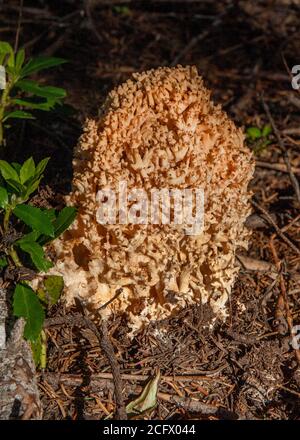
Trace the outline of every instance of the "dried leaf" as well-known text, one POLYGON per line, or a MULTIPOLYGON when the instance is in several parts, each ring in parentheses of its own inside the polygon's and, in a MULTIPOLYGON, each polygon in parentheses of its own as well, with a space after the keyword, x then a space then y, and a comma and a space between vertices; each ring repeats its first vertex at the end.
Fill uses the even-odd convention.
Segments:
POLYGON ((158 371, 154 379, 150 380, 147 384, 142 392, 138 398, 128 404, 126 408, 126 411, 129 416, 138 415, 143 413, 155 407, 157 403, 157 396, 158 386, 160 378, 160 371, 158 371))

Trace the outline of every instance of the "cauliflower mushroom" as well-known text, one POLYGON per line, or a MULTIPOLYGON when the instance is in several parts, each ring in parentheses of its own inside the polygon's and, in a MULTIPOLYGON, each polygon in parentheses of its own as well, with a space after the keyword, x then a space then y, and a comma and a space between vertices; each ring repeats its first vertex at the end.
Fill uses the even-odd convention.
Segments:
POLYGON ((159 320, 175 314, 179 309, 196 302, 209 303, 217 315, 226 317, 226 304, 238 270, 234 257, 238 246, 246 247, 249 233, 243 224, 250 211, 249 201, 251 194, 246 188, 253 174, 254 166, 251 153, 244 143, 243 134, 222 110, 210 100, 210 92, 205 88, 196 68, 178 66, 174 68, 160 68, 134 74, 132 78, 110 92, 99 118, 86 120, 83 133, 75 150, 73 188, 67 199, 67 204, 79 207, 77 219, 68 231, 54 243, 57 259, 53 273, 63 274, 65 282, 65 301, 71 305, 77 295, 96 310, 108 302, 106 313, 121 313, 126 315, 133 334, 152 320, 159 320), (179 190, 202 188, 204 195, 204 228, 194 234, 186 234, 186 224, 134 224, 117 221, 113 224, 102 224, 97 221, 98 190, 111 188, 118 196, 121 182, 126 182, 128 191, 141 187, 149 196, 153 188, 179 190))

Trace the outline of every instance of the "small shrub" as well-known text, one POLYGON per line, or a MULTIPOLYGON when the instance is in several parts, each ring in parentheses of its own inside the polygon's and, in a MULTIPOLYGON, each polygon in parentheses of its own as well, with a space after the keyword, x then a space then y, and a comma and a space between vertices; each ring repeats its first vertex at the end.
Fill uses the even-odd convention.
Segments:
POLYGON ((5 145, 4 129, 11 127, 8 123, 11 119, 34 119, 35 117, 29 110, 33 110, 50 111, 57 105, 61 104, 66 95, 66 91, 61 88, 50 86, 42 85, 32 79, 28 79, 31 75, 47 68, 58 66, 66 62, 64 59, 53 57, 38 57, 25 61, 25 52, 22 48, 15 54, 9 42, 0 41, 0 88, 2 92, 0 99, 0 146, 5 145))

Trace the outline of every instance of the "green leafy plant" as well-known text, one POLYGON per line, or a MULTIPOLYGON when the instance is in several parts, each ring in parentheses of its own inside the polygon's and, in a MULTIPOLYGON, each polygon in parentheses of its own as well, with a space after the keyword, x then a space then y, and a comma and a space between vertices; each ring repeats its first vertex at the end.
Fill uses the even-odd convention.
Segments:
POLYGON ((66 91, 61 88, 43 85, 27 77, 42 70, 60 65, 66 62, 64 59, 55 57, 38 57, 25 61, 25 53, 24 49, 20 49, 16 54, 9 43, 0 40, 0 87, 2 90, 0 101, 0 146, 5 145, 4 129, 9 127, 8 121, 11 119, 34 119, 34 115, 29 110, 37 110, 48 111, 54 108, 57 104, 61 104, 66 95, 66 91))
POLYGON ((269 138, 269 137, 272 132, 272 128, 270 125, 266 125, 261 129, 259 128, 254 126, 248 127, 246 131, 246 137, 255 154, 258 154, 265 150, 267 146, 272 142, 269 138))
MULTIPOLYGON (((46 272, 52 267, 52 263, 45 254, 44 245, 56 238, 70 226, 76 215, 76 210, 72 207, 65 207, 59 213, 54 209, 41 209, 27 203, 32 193, 38 188, 49 159, 45 158, 36 165, 34 159, 30 158, 22 164, 16 163, 9 163, 0 159, 0 209, 2 216, 2 228, 3 234, 0 258, 0 265, 2 269, 10 266, 20 270, 28 268, 37 272, 46 272)), ((57 303, 63 288, 63 281, 62 277, 52 275, 44 278, 44 285, 35 292, 25 279, 16 284, 13 297, 13 312, 15 316, 24 318, 26 322, 24 333, 24 337, 31 342, 34 358, 37 364, 44 365, 45 359, 45 336, 42 330, 46 309, 57 303)))
POLYGON ((117 13, 124 16, 128 16, 131 15, 131 12, 129 7, 127 6, 119 6, 117 5, 113 7, 113 10, 117 13))

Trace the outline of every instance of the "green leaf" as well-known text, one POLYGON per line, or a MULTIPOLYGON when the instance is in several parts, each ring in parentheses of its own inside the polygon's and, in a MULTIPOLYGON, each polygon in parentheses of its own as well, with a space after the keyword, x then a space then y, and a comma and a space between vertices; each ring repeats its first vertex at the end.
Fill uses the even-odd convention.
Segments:
POLYGON ((3 41, 0 41, 0 64, 3 64, 5 59, 6 55, 9 55, 9 57, 8 61, 9 65, 13 65, 14 54, 12 46, 8 43, 3 41))
POLYGON ((27 225, 31 227, 34 230, 40 232, 54 238, 54 229, 48 217, 41 209, 28 205, 17 205, 13 211, 13 213, 27 225))
POLYGON ((7 182, 10 187, 13 188, 14 191, 18 193, 22 193, 24 191, 25 187, 17 181, 16 181, 12 179, 7 179, 7 182))
POLYGON ((26 322, 24 333, 25 338, 32 341, 36 341, 40 334, 45 317, 44 311, 35 292, 27 285, 23 284, 17 284, 14 292, 13 303, 13 312, 15 316, 25 318, 26 322))
POLYGON ((130 415, 136 415, 144 413, 146 411, 151 409, 155 407, 157 403, 157 394, 158 386, 160 378, 160 373, 158 370, 156 377, 148 382, 144 389, 138 398, 131 402, 126 406, 126 412, 130 415))
MULTIPOLYGON (((66 207, 61 210, 56 219, 52 218, 52 223, 54 227, 54 238, 56 238, 60 236, 72 223, 76 217, 77 213, 77 212, 76 208, 72 207, 66 207)), ((48 237, 41 237, 39 241, 40 244, 43 245, 47 243, 52 240, 48 237)))
POLYGON ((39 178, 35 177, 34 179, 30 179, 27 183, 26 181, 26 186, 27 188, 24 194, 23 195, 24 201, 28 200, 29 196, 38 188, 41 178, 41 177, 39 178))
POLYGON ((22 243, 27 242, 37 241, 37 240, 41 234, 37 231, 33 231, 29 233, 24 235, 22 238, 16 241, 16 245, 17 243, 18 245, 22 243))
POLYGON ((49 208, 51 209, 47 209, 44 211, 45 213, 48 217, 51 222, 52 223, 56 218, 55 209, 53 208, 49 208))
POLYGON ((54 226, 54 234, 55 238, 61 235, 72 223, 76 217, 77 213, 77 212, 76 208, 72 207, 64 207, 60 212, 53 224, 54 226))
POLYGON ((35 102, 23 99, 16 98, 11 101, 14 105, 15 104, 25 107, 37 110, 48 111, 52 109, 55 105, 57 103, 56 100, 52 100, 48 99, 45 101, 39 102, 35 102))
POLYGON ((42 173, 44 170, 48 162, 49 158, 42 160, 36 167, 35 171, 35 175, 26 182, 26 191, 23 195, 23 199, 26 200, 28 199, 30 194, 31 194, 38 188, 40 181, 43 177, 42 173))
POLYGON ((42 350, 42 345, 41 336, 39 335, 36 340, 32 341, 31 342, 31 346, 33 357, 34 362, 36 367, 38 367, 39 366, 41 362, 42 350))
POLYGON ((59 299, 64 287, 64 283, 63 278, 62 276, 50 275, 52 276, 49 276, 45 279, 44 284, 46 290, 49 296, 51 305, 53 305, 57 303, 59 299))
POLYGON ((0 53, 6 53, 4 54, 13 53, 13 49, 11 45, 8 42, 0 41, 0 53))
POLYGON ((39 288, 38 288, 36 292, 38 297, 40 300, 42 304, 46 306, 47 304, 47 300, 46 293, 43 289, 39 288))
POLYGON ((7 71, 9 74, 14 73, 15 69, 15 60, 14 53, 13 53, 11 54, 10 54, 7 60, 7 71))
POLYGON ((19 175, 19 172, 22 166, 23 165, 15 162, 11 162, 11 164, 13 167, 17 172, 19 175))
POLYGON ((19 73, 24 62, 25 58, 25 50, 23 49, 21 49, 17 52, 16 57, 15 66, 17 73, 19 73))
MULTIPOLYGON (((51 223, 53 224, 56 219, 56 213, 54 208, 52 208, 50 209, 44 210, 44 212, 48 217, 51 223)), ((45 235, 41 235, 38 240, 37 240, 39 244, 43 246, 44 245, 54 239, 52 238, 54 237, 50 238, 50 237, 45 235)))
POLYGON ((272 133, 272 127, 269 125, 265 125, 263 128, 262 132, 262 136, 265 137, 266 137, 270 134, 272 133))
POLYGON ((57 66, 63 64, 67 62, 65 59, 56 57, 38 57, 28 61, 28 62, 23 68, 21 72, 21 76, 24 77, 44 69, 57 66))
POLYGON ((130 8, 127 6, 114 6, 114 8, 113 8, 118 14, 125 15, 130 15, 131 13, 130 8))
POLYGON ((46 356, 47 352, 47 348, 46 341, 47 343, 46 335, 43 329, 41 332, 39 336, 35 341, 31 341, 31 348, 33 353, 33 357, 36 367, 40 366, 41 370, 42 369, 46 368, 46 363, 47 359, 46 356))
POLYGON ((17 171, 7 162, 3 160, 0 160, 0 170, 2 175, 5 180, 11 179, 20 183, 19 178, 17 171))
POLYGON ((246 131, 247 137, 248 137, 254 140, 255 139, 259 139, 262 135, 261 130, 259 128, 255 127, 249 127, 246 131))
POLYGON ((8 204, 8 194, 6 189, 2 187, 0 187, 0 207, 5 209, 8 204))
POLYGON ((25 241, 21 242, 18 242, 19 247, 25 252, 29 254, 31 258, 32 261, 38 270, 42 272, 46 272, 53 266, 52 262, 51 262, 45 258, 45 256, 43 248, 39 244, 34 241, 25 241))
POLYGON ((36 167, 34 176, 33 176, 27 180, 26 185, 27 188, 26 193, 27 197, 38 188, 40 181, 43 176, 42 174, 50 158, 46 158, 41 161, 36 167))
POLYGON ((58 100, 66 97, 66 92, 64 89, 51 86, 42 86, 36 82, 31 80, 20 80, 14 85, 17 87, 21 89, 22 91, 33 94, 40 97, 58 100))
POLYGON ((27 180, 35 175, 35 165, 34 161, 32 157, 31 157, 25 161, 20 170, 20 180, 21 184, 25 183, 27 180))
POLYGON ((42 174, 46 167, 50 159, 50 157, 46 157, 46 158, 40 161, 36 167, 36 176, 40 176, 42 174))
POLYGON ((1 257, 0 260, 0 267, 3 268, 7 266, 8 265, 8 261, 7 261, 6 257, 1 257))
POLYGON ((24 110, 17 110, 5 114, 5 117, 3 118, 3 122, 11 118, 18 119, 35 119, 35 118, 31 113, 23 111, 24 110))

